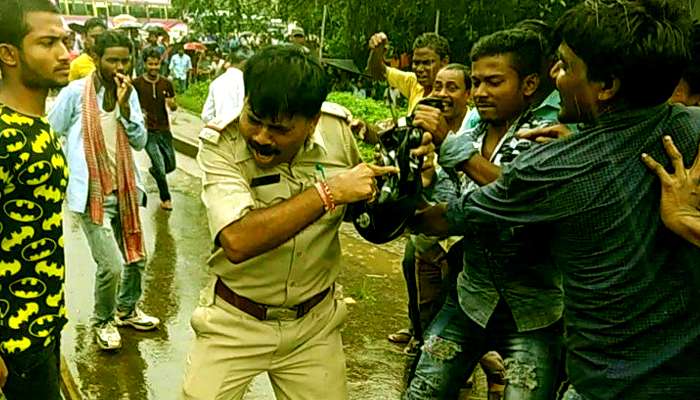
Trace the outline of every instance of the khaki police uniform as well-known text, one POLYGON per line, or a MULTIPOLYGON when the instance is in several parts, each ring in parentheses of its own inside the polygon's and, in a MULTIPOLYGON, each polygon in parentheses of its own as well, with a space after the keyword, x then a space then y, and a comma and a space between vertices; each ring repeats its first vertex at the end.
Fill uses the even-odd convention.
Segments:
MULTIPOLYGON (((329 212, 278 248, 238 264, 230 263, 219 246, 207 262, 214 277, 202 292, 199 307, 195 309, 191 321, 196 337, 188 359, 183 394, 185 399, 241 399, 253 377, 262 372, 269 373, 277 399, 343 399, 347 397, 345 366, 340 330, 347 314, 344 304, 334 299, 332 288, 340 270, 341 250, 338 231, 346 208, 341 206, 329 212), (269 307, 266 320, 260 320, 225 301, 215 294, 214 286, 217 278, 236 294, 269 307), (329 288, 331 292, 300 319, 289 309, 310 299, 329 288)), ((222 229, 245 216, 251 210, 270 207, 315 186, 315 181, 346 171, 361 161, 357 147, 349 127, 350 114, 346 109, 331 103, 324 103, 316 129, 291 163, 265 169, 259 168, 238 130, 238 122, 216 121, 200 133, 200 147, 197 159, 204 174, 202 199, 207 211, 209 226, 214 242, 222 229)))

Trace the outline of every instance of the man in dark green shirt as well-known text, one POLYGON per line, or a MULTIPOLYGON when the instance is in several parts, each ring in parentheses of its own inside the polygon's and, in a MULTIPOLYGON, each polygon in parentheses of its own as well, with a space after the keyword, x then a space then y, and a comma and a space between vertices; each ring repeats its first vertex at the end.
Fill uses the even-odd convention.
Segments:
MULTIPOLYGON (((659 187, 656 179, 639 160, 642 152, 661 160, 663 135, 671 134, 681 153, 690 160, 700 140, 700 111, 666 104, 689 59, 690 13, 676 2, 603 0, 583 3, 568 11, 558 22, 559 60, 552 71, 562 98, 561 123, 579 122, 579 133, 526 151, 503 170, 500 179, 449 205, 426 210, 415 223, 420 230, 462 232, 466 237, 487 238, 486 253, 511 242, 515 232, 538 246, 539 257, 551 257, 563 273, 568 376, 573 386, 565 399, 679 399, 700 398, 700 309, 698 301, 700 251, 665 228, 659 216, 659 187)), ((508 262, 507 256, 497 261, 508 262)))
POLYGON ((65 273, 62 204, 68 180, 68 170, 60 142, 44 116, 45 100, 50 89, 68 84, 69 54, 63 42, 67 35, 58 12, 49 0, 3 0, 0 4, 0 68, 3 78, 0 90, 0 385, 8 399, 61 399, 59 384, 59 363, 60 331, 65 324, 64 281, 65 273))

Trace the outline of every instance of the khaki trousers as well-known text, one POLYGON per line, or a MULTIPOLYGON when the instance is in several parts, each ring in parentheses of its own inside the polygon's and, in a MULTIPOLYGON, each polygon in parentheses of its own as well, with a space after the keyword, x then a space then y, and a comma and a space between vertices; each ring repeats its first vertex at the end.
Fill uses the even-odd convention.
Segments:
POLYGON ((343 302, 335 300, 332 293, 302 318, 289 321, 260 321, 227 303, 214 294, 212 283, 202 293, 199 306, 194 311, 190 322, 196 336, 187 360, 182 398, 188 400, 221 400, 242 399, 251 380, 263 371, 268 373, 277 399, 310 400, 343 400, 347 398, 345 366, 340 330, 347 316, 347 311, 343 302))

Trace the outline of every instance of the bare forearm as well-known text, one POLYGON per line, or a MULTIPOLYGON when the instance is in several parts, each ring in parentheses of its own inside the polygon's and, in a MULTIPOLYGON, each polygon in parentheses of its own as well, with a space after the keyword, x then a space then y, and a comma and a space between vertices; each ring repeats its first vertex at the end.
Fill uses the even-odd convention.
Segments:
POLYGON ((276 248, 286 242, 322 216, 324 212, 323 203, 315 188, 311 188, 300 194, 271 207, 252 211, 239 220, 223 229, 218 238, 228 259, 234 263, 240 263, 276 248))
POLYGON ((493 164, 484 157, 479 154, 476 154, 467 161, 463 163, 461 167, 462 171, 468 175, 470 179, 471 179, 479 185, 482 186, 486 185, 494 181, 500 177, 501 169, 499 166, 493 164))
POLYGON ((386 66, 383 59, 383 52, 372 50, 370 54, 368 61, 368 71, 372 77, 376 80, 382 80, 386 78, 386 66))
POLYGON ((676 229, 670 228, 679 235, 690 242, 696 246, 700 247, 700 211, 698 211, 698 216, 685 218, 678 223, 676 229))

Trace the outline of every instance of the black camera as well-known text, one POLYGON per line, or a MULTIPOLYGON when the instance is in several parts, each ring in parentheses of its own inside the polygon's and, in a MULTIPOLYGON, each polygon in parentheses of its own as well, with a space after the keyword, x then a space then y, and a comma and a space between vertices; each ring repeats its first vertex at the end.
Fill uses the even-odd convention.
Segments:
MULTIPOLYGON (((410 151, 422 145, 423 130, 413 125, 413 116, 399 118, 395 125, 379 134, 380 143, 377 150, 378 164, 386 166, 394 166, 399 168, 400 173, 387 175, 377 178, 378 193, 375 201, 355 203, 351 205, 349 211, 356 229, 363 238, 375 244, 381 244, 394 240, 402 234, 409 220, 414 214, 422 192, 421 172, 424 158, 411 155, 410 151)), ((443 100, 430 97, 421 100, 418 104, 424 104, 443 109, 443 100)))

